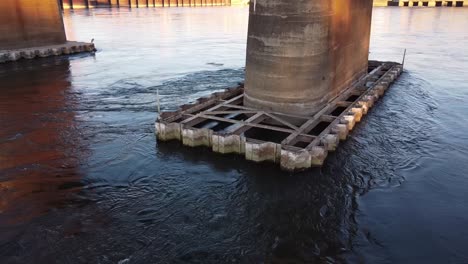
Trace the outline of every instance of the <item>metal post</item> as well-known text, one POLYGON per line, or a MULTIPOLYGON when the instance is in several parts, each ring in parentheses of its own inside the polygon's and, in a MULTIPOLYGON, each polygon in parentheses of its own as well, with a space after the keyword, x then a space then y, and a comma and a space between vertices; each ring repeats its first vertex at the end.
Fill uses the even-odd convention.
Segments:
POLYGON ((61 10, 65 9, 63 7, 63 0, 59 0, 61 9, 61 10))
POLYGON ((156 7, 156 3, 154 2, 157 0, 153 0, 153 7, 156 7))
POLYGON ((157 98, 157 109, 160 116, 161 113, 160 104, 159 93, 159 89, 157 89, 156 100, 157 98))
POLYGON ((116 1, 117 7, 118 8, 120 8, 120 0, 118 0, 116 1))
POLYGON ((85 5, 86 9, 89 9, 89 0, 84 0, 85 5))
POLYGON ((136 7, 139 8, 139 0, 136 0, 136 7))
POLYGON ((165 5, 165 0, 162 0, 162 7, 166 6, 165 5))
POLYGON ((128 0, 129 9, 130 8, 132 7, 132 3, 131 0, 128 0))
POLYGON ((74 9, 73 4, 73 0, 69 0, 69 5, 70 9, 74 9))
POLYGON ((146 6, 148 9, 149 5, 149 0, 146 0, 146 6))
POLYGON ((406 51, 407 51, 405 48, 402 62, 402 70, 404 67, 406 55, 406 51))

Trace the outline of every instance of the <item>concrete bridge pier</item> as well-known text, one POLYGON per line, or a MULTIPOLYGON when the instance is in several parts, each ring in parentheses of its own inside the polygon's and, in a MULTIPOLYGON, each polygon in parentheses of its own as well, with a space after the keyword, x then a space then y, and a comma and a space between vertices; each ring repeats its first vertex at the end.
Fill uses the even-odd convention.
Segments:
POLYGON ((0 0, 0 62, 13 61, 22 58, 29 59, 37 57, 45 57, 49 56, 94 50, 94 45, 91 43, 67 42, 61 11, 57 0, 0 0))
POLYGON ((246 66, 246 75, 244 105, 259 109, 293 114, 312 115, 321 109, 332 99, 352 83, 367 73, 372 10, 372 0, 251 0, 250 6, 246 66))

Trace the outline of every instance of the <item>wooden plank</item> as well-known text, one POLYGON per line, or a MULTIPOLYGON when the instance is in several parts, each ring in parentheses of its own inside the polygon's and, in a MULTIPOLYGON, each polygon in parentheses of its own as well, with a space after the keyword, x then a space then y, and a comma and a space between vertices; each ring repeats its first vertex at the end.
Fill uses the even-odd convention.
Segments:
MULTIPOLYGON (((190 114, 215 104, 219 101, 217 98, 212 98, 212 99, 205 102, 196 104, 192 107, 183 111, 177 115, 165 119, 162 121, 169 123, 180 118, 182 115, 186 114, 190 114)), ((225 97, 227 97, 238 94, 240 92, 242 92, 242 90, 238 91, 231 92, 226 94, 225 97)), ((229 100, 229 102, 234 101, 239 98, 243 98, 243 93, 229 100)))
MULTIPOLYGON (((261 122, 266 119, 266 117, 263 113, 259 112, 245 121, 247 123, 252 124, 256 124, 261 122)), ((239 135, 243 133, 244 133, 251 128, 252 128, 251 126, 247 126, 243 124, 241 124, 237 129, 231 132, 233 134, 239 135)))
POLYGON ((334 116, 326 115, 322 115, 320 118, 321 121, 328 122, 332 122, 338 117, 334 116))
MULTIPOLYGON (((307 150, 312 150, 313 147, 318 145, 320 142, 321 138, 330 133, 332 127, 338 123, 342 117, 348 113, 354 106, 357 102, 361 100, 365 95, 366 97, 366 93, 364 93, 358 98, 344 111, 323 131, 321 132, 319 136, 306 147, 307 150)), ((387 72, 372 86, 375 87, 394 67, 394 66, 387 70, 387 72)))
MULTIPOLYGON (((281 144, 286 145, 290 145, 293 141, 297 140, 296 137, 301 134, 306 134, 321 122, 321 116, 328 112, 333 110, 337 105, 338 102, 347 102, 343 100, 350 96, 350 93, 368 76, 365 76, 359 80, 354 84, 338 95, 320 111, 312 117, 305 123, 294 133, 281 142, 281 144)), ((351 105, 349 103, 348 107, 351 105)))
MULTIPOLYGON (((235 97, 229 100, 224 103, 216 105, 205 111, 205 112, 212 111, 222 108, 226 108, 225 105, 225 104, 238 100, 239 98, 243 98, 244 94, 242 92, 242 94, 235 97)), ((203 121, 203 120, 198 121, 199 115, 203 115, 202 114, 201 112, 193 117, 183 121, 182 124, 185 125, 189 126, 193 126, 203 121)))
POLYGON ((353 103, 354 102, 344 101, 340 101, 336 103, 337 106, 342 107, 347 107, 353 103))
POLYGON ((201 113, 206 114, 213 115, 217 115, 226 114, 224 115, 233 114, 254 114, 259 112, 257 111, 251 111, 233 110, 230 110, 226 111, 204 111, 201 113))
POLYGON ((206 115, 200 114, 202 115, 197 115, 196 117, 213 120, 230 123, 236 124, 240 124, 253 127, 265 129, 275 131, 287 133, 291 133, 295 132, 294 130, 277 127, 267 125, 251 123, 248 123, 244 121, 230 119, 219 117, 206 115))
MULTIPOLYGON (((296 118, 299 119, 307 120, 311 118, 310 116, 305 116, 289 114, 276 112, 270 111, 263 111, 270 114, 271 114, 283 116, 296 118)), ((230 104, 226 104, 224 105, 231 107, 229 108, 234 108, 246 110, 250 110, 259 111, 259 110, 252 108, 238 105, 230 104)))
POLYGON ((299 128, 296 126, 295 126, 284 120, 275 116, 274 115, 267 112, 264 112, 264 114, 280 123, 289 127, 297 131, 299 128))

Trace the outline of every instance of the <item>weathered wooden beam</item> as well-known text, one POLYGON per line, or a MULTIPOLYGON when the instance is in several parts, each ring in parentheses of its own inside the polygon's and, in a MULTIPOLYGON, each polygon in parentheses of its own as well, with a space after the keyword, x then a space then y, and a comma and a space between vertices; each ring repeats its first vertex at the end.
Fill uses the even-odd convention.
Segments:
MULTIPOLYGON (((205 112, 217 110, 222 109, 224 110, 229 108, 224 105, 237 100, 241 98, 243 98, 244 94, 241 94, 229 100, 224 103, 216 105, 213 107, 212 107, 205 111, 205 112)), ((203 121, 197 120, 197 119, 201 114, 202 113, 198 114, 193 117, 183 121, 182 124, 185 125, 189 126, 193 126, 203 121)))
MULTIPOLYGON (((202 103, 199 103, 195 104, 191 107, 183 111, 182 111, 177 115, 164 119, 163 121, 168 122, 172 122, 178 119, 184 114, 190 114, 201 110, 216 104, 219 102, 219 98, 215 97, 212 98, 202 103)), ((243 97, 243 94, 237 95, 238 94, 243 91, 239 90, 240 91, 234 90, 236 91, 232 91, 226 95, 226 97, 235 96, 235 97, 230 100, 229 101, 229 102, 233 102, 243 97)), ((207 110, 205 111, 207 111, 211 109, 211 108, 207 110)))
POLYGON ((328 122, 332 122, 336 119, 338 118, 335 116, 326 115, 322 115, 320 118, 321 121, 328 122))
POLYGON ((239 110, 236 110, 232 111, 205 111, 201 112, 204 114, 213 115, 220 115, 237 114, 254 114, 258 112, 259 111, 253 111, 239 110))
MULTIPOLYGON (((252 124, 256 124, 261 122, 267 118, 263 113, 257 113, 245 121, 247 123, 252 124)), ((238 135, 244 133, 252 127, 244 124, 240 124, 242 125, 230 133, 238 135)))
POLYGON ((344 101, 340 101, 336 103, 336 106, 343 107, 347 107, 353 103, 354 102, 344 101))
POLYGON ((297 131, 299 128, 284 120, 275 116, 275 115, 265 112, 264 113, 264 114, 278 122, 293 129, 297 131))
MULTIPOLYGON (((331 130, 335 125, 339 123, 342 117, 348 114, 352 107, 365 96, 366 96, 366 93, 363 93, 360 97, 355 100, 352 104, 348 106, 346 110, 341 113, 327 128, 321 132, 319 136, 306 147, 307 150, 312 150, 313 147, 317 146, 320 142, 321 139, 326 135, 330 134, 331 130)), ((375 87, 377 83, 381 81, 393 68, 392 66, 379 80, 374 86, 375 87)))
POLYGON ((283 128, 267 125, 251 123, 249 123, 245 121, 236 120, 225 118, 207 115, 197 115, 196 117, 213 120, 230 123, 236 124, 240 124, 253 127, 265 129, 275 131, 287 133, 291 133, 295 132, 294 130, 290 129, 283 128))
MULTIPOLYGON (((289 114, 276 112, 269 111, 265 111, 263 112, 267 112, 267 113, 281 116, 290 117, 300 119, 307 120, 311 118, 310 116, 305 116, 289 114)), ((231 108, 234 108, 246 110, 251 110, 258 111, 256 109, 239 105, 231 104, 225 104, 225 106, 227 106, 231 108)))

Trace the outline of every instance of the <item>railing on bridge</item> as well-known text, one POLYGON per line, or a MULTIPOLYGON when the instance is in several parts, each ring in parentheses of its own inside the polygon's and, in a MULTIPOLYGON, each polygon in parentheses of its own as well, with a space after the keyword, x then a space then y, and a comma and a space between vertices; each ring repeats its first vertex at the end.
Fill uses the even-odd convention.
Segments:
POLYGON ((429 1, 420 0, 422 1, 404 0, 374 0, 374 5, 377 6, 407 6, 405 7, 412 6, 434 7, 441 7, 445 6, 450 7, 459 7, 468 6, 468 1, 437 1, 433 0, 429 1))
POLYGON ((147 7, 188 7, 211 6, 230 6, 232 0, 59 0, 62 9, 88 8, 108 7, 106 8, 121 7, 128 7, 132 8, 147 7))

